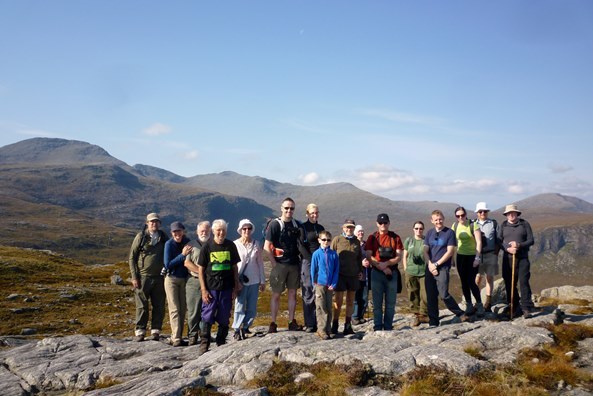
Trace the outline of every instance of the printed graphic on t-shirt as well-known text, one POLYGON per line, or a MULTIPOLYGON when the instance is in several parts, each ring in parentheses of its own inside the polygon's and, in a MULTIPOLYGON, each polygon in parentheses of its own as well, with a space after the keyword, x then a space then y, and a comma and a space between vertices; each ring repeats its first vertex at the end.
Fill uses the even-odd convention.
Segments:
POLYGON ((219 251, 217 252, 210 252, 210 260, 212 267, 212 271, 216 271, 231 270, 231 251, 219 251))

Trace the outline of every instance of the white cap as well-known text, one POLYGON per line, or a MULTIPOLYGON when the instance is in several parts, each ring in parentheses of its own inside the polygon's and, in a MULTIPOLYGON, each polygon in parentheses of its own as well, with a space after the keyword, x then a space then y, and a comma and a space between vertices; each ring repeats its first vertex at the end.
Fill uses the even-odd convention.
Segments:
POLYGON ((354 234, 358 233, 360 231, 364 231, 364 228, 360 225, 356 225, 354 230, 354 234))
POLYGON ((487 206, 486 202, 477 202, 475 211, 476 213, 480 211, 489 211, 491 210, 487 208, 487 206))

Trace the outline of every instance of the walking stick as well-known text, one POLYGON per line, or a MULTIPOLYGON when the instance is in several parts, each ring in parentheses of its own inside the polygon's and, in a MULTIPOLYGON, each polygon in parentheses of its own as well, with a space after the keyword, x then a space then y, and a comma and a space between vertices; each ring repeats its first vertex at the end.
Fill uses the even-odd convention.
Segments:
POLYGON ((510 317, 511 321, 513 319, 514 311, 514 299, 515 279, 515 272, 516 256, 514 253, 512 256, 512 269, 511 290, 511 300, 510 307, 511 307, 510 317))

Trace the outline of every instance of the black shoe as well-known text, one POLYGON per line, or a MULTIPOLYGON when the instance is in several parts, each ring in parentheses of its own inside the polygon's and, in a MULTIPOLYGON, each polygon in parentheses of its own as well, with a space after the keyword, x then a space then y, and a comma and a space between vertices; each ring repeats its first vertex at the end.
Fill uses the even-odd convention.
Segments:
POLYGON ((244 339, 242 335, 240 330, 238 329, 236 329, 233 336, 234 340, 239 341, 243 340, 244 339))
POLYGON ((355 334, 355 332, 353 330, 351 323, 346 323, 344 326, 343 335, 348 335, 355 334))
POLYGON ((189 338, 189 342, 187 343, 191 346, 199 344, 198 343, 197 336, 193 336, 189 338))
POLYGON ((294 319, 289 323, 288 328, 288 330, 291 331, 300 331, 303 329, 302 326, 297 323, 296 319, 294 319))
POLYGON ((317 331, 317 327, 306 327, 304 331, 307 333, 316 333, 317 331))
POLYGON ((267 333, 269 334, 273 333, 277 333, 277 326, 275 322, 271 322, 269 326, 268 331, 267 333))
POLYGON ((335 334, 334 335, 338 333, 339 322, 335 321, 333 323, 332 321, 331 334, 335 334))

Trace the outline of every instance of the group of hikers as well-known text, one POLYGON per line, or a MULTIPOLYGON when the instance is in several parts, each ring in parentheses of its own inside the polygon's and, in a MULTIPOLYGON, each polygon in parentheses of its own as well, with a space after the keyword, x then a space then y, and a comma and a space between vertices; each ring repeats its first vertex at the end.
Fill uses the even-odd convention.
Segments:
POLYGON ((491 311, 494 279, 499 272, 498 257, 502 251, 502 274, 505 284, 509 317, 530 316, 537 311, 531 299, 529 249, 534 243, 532 229, 515 204, 507 205, 503 213, 506 219, 500 223, 488 217, 490 210, 484 201, 476 204, 476 220, 469 220, 465 207, 457 207, 454 213, 456 220, 451 227, 445 226, 445 215, 438 209, 431 213, 432 228, 426 231, 423 221, 416 221, 412 226, 413 235, 404 241, 390 229, 389 214, 381 213, 376 218, 377 230, 365 238, 365 229, 351 218, 343 221, 341 234, 334 236, 318 222, 320 208, 312 203, 305 208, 306 221, 300 222, 294 218, 295 201, 286 197, 281 204, 281 215, 265 224, 263 247, 256 236, 254 223, 248 219, 240 220, 236 231, 239 237, 233 241, 228 238, 228 223, 222 219, 197 224, 196 239, 190 240, 182 223, 177 220, 170 225, 171 238, 162 230, 160 217, 155 213, 147 214, 145 229, 134 237, 129 257, 132 285, 135 291, 136 317, 135 341, 145 341, 151 307, 150 339, 159 340, 167 300, 171 329, 170 341, 173 346, 187 345, 182 336, 187 311, 188 345, 199 345, 200 354, 208 351, 212 340, 211 329, 215 322, 218 326, 215 341, 218 346, 227 342, 234 299, 233 338, 240 340, 247 338, 256 316, 259 293, 265 290, 264 256, 270 261, 271 319, 267 333, 276 333, 281 293, 287 290, 288 308, 288 330, 315 333, 325 341, 338 333, 344 296, 346 300, 342 334, 354 334, 353 325, 365 323, 370 292, 372 299, 374 331, 392 330, 397 296, 405 282, 414 316, 411 325, 439 326, 439 298, 455 316, 457 322, 468 322, 491 311), (457 267, 466 304, 463 311, 449 291, 450 270, 453 264, 457 267), (300 287, 302 296, 304 327, 296 321, 297 292, 300 287), (481 297, 480 285, 485 281, 485 302, 481 297), (400 261, 405 277, 399 270, 400 261))

